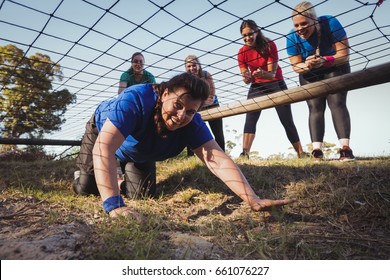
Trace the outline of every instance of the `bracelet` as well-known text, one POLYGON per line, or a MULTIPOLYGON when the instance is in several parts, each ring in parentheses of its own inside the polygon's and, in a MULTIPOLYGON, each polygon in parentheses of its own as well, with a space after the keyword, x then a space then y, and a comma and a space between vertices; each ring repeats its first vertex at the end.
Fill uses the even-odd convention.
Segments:
POLYGON ((328 67, 333 66, 335 60, 334 56, 326 56, 322 57, 326 60, 323 64, 323 66, 328 67))
POLYGON ((121 195, 118 195, 107 198, 102 204, 103 205, 104 211, 108 213, 113 210, 117 208, 119 208, 125 206, 123 199, 121 195))

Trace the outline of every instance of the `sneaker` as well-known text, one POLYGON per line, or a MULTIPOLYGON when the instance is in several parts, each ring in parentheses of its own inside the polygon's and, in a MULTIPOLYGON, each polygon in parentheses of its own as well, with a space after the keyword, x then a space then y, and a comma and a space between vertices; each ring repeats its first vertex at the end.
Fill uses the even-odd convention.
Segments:
POLYGON ((243 158, 249 159, 249 154, 245 151, 243 151, 240 155, 240 156, 238 157, 243 158))
POLYGON ((127 197, 127 193, 126 182, 125 180, 122 181, 118 180, 118 186, 120 191, 120 195, 121 194, 127 197))
POLYGON ((340 156, 339 161, 354 161, 355 159, 355 158, 352 151, 349 146, 343 146, 341 150, 340 151, 340 156))
POLYGON ((78 170, 74 172, 74 180, 75 180, 79 179, 80 175, 80 170, 78 170))
POLYGON ((312 152, 312 157, 313 157, 315 161, 319 161, 323 160, 323 154, 322 150, 318 149, 314 149, 312 152))

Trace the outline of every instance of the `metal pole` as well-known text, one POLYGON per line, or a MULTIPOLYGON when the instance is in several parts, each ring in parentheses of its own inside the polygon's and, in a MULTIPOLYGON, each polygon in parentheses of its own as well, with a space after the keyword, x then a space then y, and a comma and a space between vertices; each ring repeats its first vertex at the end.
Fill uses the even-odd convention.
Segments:
POLYGON ((0 138, 0 144, 24 145, 49 145, 70 146, 80 146, 81 142, 81 140, 61 140, 45 139, 41 139, 11 138, 0 138))

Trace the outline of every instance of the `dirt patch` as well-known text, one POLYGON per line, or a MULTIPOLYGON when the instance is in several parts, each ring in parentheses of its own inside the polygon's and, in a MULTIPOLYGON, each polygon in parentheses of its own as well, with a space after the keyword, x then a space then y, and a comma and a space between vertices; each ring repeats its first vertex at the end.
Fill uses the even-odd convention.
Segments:
MULTIPOLYGON (((51 226, 51 227, 43 229, 39 229, 40 233, 38 234, 20 234, 22 238, 14 239, 5 239, 0 242, 0 259, 17 259, 21 260, 26 259, 31 259, 38 260, 45 259, 50 260, 73 259, 79 259, 81 252, 77 250, 85 238, 85 234, 88 233, 88 229, 82 225, 73 223, 68 225, 51 226)), ((1 238, 3 239, 3 234, 1 234, 1 238)))
MULTIPOLYGON (((61 206, 49 205, 44 201, 38 201, 32 198, 6 198, 3 194, 0 198, 0 259, 6 260, 51 260, 88 259, 89 246, 98 246, 99 239, 94 232, 94 225, 84 217, 80 215, 78 218, 74 213, 63 222, 62 217, 56 217, 52 214, 61 210, 61 206), (92 245, 91 239, 95 241, 92 245)), ((223 250, 205 238, 179 232, 162 232, 162 241, 167 243, 167 248, 176 259, 220 259, 224 254, 223 250)), ((97 214, 96 219, 102 219, 97 214)))
POLYGON ((195 236, 187 233, 177 232, 167 232, 169 233, 164 233, 168 238, 171 244, 171 248, 170 249, 175 257, 175 259, 202 260, 207 259, 224 259, 226 254, 222 249, 211 242, 204 237, 195 236))
POLYGON ((50 217, 54 206, 49 206, 43 201, 37 201, 32 198, 7 198, 1 197, 0 206, 0 259, 33 259, 37 260, 44 259, 77 259, 81 257, 80 246, 86 243, 92 228, 85 224, 75 221, 65 224, 61 222, 62 218, 60 217, 55 221, 56 217, 50 217))

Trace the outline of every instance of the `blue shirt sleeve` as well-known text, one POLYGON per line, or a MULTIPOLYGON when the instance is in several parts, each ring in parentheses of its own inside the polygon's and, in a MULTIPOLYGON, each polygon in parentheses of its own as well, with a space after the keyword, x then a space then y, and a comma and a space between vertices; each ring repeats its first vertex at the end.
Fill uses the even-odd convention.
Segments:
POLYGON ((117 127, 125 138, 132 133, 139 127, 141 127, 150 120, 148 118, 152 112, 155 101, 155 95, 150 84, 138 84, 130 87, 124 90, 121 94, 116 97, 102 102, 97 108, 95 112, 95 118, 97 127, 99 132, 106 119, 109 119, 115 127, 117 127))
POLYGON ((287 54, 291 56, 294 56, 300 54, 300 52, 298 46, 299 38, 297 38, 298 34, 296 33, 294 29, 292 29, 286 37, 286 46, 287 54))

